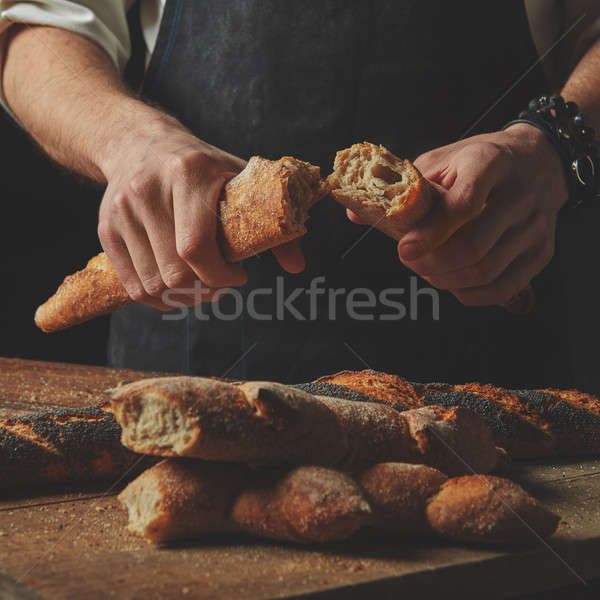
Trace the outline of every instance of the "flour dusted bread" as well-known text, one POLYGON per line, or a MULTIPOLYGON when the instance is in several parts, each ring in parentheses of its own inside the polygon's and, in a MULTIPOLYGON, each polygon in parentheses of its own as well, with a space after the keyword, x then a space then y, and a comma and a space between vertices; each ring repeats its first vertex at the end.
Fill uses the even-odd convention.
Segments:
POLYGON ((474 475, 454 478, 443 483, 439 492, 429 500, 426 511, 428 522, 434 532, 443 537, 460 541, 477 542, 520 543, 535 543, 539 537, 545 538, 550 536, 557 528, 560 518, 541 505, 518 485, 508 479, 485 475, 474 475))
POLYGON ((224 186, 224 197, 219 206, 221 226, 218 230, 218 237, 223 254, 227 261, 236 262, 302 236, 306 233, 305 223, 308 218, 308 209, 329 192, 329 186, 320 176, 320 168, 291 157, 284 157, 277 161, 272 161, 256 156, 251 158, 243 171, 224 186))
POLYGON ((249 382, 238 385, 197 377, 180 377, 147 379, 113 389, 111 403, 116 418, 122 427, 122 444, 143 454, 200 458, 205 460, 226 461, 265 465, 310 463, 332 465, 342 461, 349 451, 347 435, 332 412, 321 402, 309 394, 280 384, 267 382, 249 382))
POLYGON ((271 538, 289 540, 301 543, 328 542, 344 540, 356 532, 370 518, 371 510, 362 490, 353 479, 339 471, 318 466, 301 466, 285 471, 277 470, 270 472, 255 473, 251 484, 238 495, 232 508, 231 520, 239 530, 271 538))
MULTIPOLYGON (((223 255, 228 262, 236 262, 299 237, 306 233, 305 223, 308 218, 308 209, 329 192, 328 184, 321 178, 319 168, 289 156, 273 162, 255 155, 250 159, 245 169, 225 185, 218 207, 217 236, 223 255)), ((103 252, 89 261, 85 268, 67 277, 53 296, 37 309, 35 316, 35 324, 45 332, 54 332, 79 324, 93 318, 114 312, 133 302, 122 285, 109 259, 103 252)))
POLYGON ((249 478, 249 470, 241 465, 211 463, 181 459, 177 461, 164 460, 144 472, 120 493, 119 500, 129 513, 129 531, 153 543, 159 543, 196 536, 201 533, 229 531, 229 512, 235 496, 246 484, 249 478))
POLYGON ((379 463, 352 474, 317 466, 306 466, 254 470, 242 465, 186 459, 167 459, 147 470, 122 491, 118 498, 129 514, 129 530, 152 543, 164 543, 214 533, 244 532, 269 538, 304 543, 322 543, 346 539, 366 525, 398 535, 432 535, 463 542, 536 543, 538 538, 523 524, 524 520, 540 537, 548 537, 556 530, 559 520, 515 483, 496 477, 477 475, 449 479, 439 471, 423 465, 395 463, 379 463))
POLYGON ((325 542, 346 539, 360 528, 370 515, 370 508, 359 486, 345 474, 321 467, 305 466, 287 469, 253 471, 241 465, 178 459, 167 459, 147 470, 121 492, 119 499, 129 514, 129 531, 155 544, 195 537, 212 532, 243 532, 270 538, 304 543, 325 542))
POLYGON ((196 377, 179 376, 144 380, 116 388, 112 393, 111 405, 117 420, 122 427, 122 443, 135 452, 164 456, 193 457, 208 460, 237 462, 260 465, 297 464, 313 464, 346 468, 379 461, 396 461, 428 464, 450 474, 491 471, 497 464, 499 456, 489 430, 477 415, 462 407, 447 409, 433 406, 402 412, 380 403, 316 397, 299 389, 271 382, 248 382, 238 385, 196 377))
POLYGON ((38 327, 46 332, 58 331, 86 321, 92 318, 111 313, 133 302, 122 285, 106 253, 100 253, 89 261, 84 269, 66 277, 54 295, 38 308, 35 314, 35 322, 38 327))
POLYGON ((354 212, 365 222, 375 227, 395 239, 399 239, 419 220, 429 211, 432 202, 430 185, 410 161, 396 157, 385 147, 363 142, 340 151, 336 155, 333 173, 327 178, 335 200, 354 212))
POLYGON ((356 473, 355 478, 365 493, 372 510, 370 524, 377 528, 405 533, 425 533, 430 532, 426 517, 425 509, 428 499, 438 492, 441 485, 449 478, 439 470, 424 465, 393 462, 385 462, 370 466, 356 473))

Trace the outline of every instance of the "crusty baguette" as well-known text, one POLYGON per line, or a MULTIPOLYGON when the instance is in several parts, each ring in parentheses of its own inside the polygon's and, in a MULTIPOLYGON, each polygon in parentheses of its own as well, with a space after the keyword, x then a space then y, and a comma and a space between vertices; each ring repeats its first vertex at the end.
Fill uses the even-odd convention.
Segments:
POLYGON ((136 452, 164 456, 177 456, 265 465, 288 464, 315 464, 348 468, 354 465, 379 461, 423 462, 452 474, 491 471, 496 465, 499 457, 488 428, 474 412, 461 408, 425 407, 403 413, 379 403, 317 397, 292 387, 266 382, 249 382, 237 385, 195 377, 168 377, 143 380, 120 387, 112 392, 111 403, 116 418, 123 428, 122 443, 136 452))
POLYGON ((102 479, 118 478, 128 472, 133 475, 156 460, 151 457, 142 457, 123 447, 120 441, 121 430, 112 414, 97 408, 55 410, 33 415, 0 420, 0 489, 13 489, 19 487, 102 479))
POLYGON ((143 380, 119 387, 112 391, 111 404, 116 418, 122 428, 122 443, 129 448, 144 454, 201 458, 205 460, 224 461, 266 465, 308 463, 334 465, 342 461, 348 452, 347 434, 340 426, 334 414, 321 402, 309 394, 277 383, 245 383, 238 385, 197 377, 176 376, 143 380))
POLYGON ((512 457, 532 457, 554 455, 557 450, 557 441, 544 410, 537 411, 530 407, 515 394, 499 387, 474 383, 453 385, 439 384, 414 384, 415 391, 422 399, 424 404, 438 404, 444 406, 464 406, 473 410, 482 416, 494 433, 496 444, 505 449, 512 457))
POLYGON ((295 387, 324 396, 338 397, 342 395, 351 398, 383 402, 402 410, 432 405, 437 405, 449 408, 457 406, 465 407, 477 413, 491 429, 497 446, 504 448, 513 458, 527 458, 600 453, 600 400, 594 396, 573 390, 509 390, 495 386, 476 383, 458 384, 434 383, 411 383, 397 376, 368 370, 358 371, 345 371, 322 377, 310 384, 301 384, 295 387))
MULTIPOLYGON (((219 205, 219 218, 217 222, 217 235, 221 250, 227 262, 236 262, 299 237, 306 233, 305 225, 310 207, 329 192, 328 184, 320 177, 320 168, 291 157, 284 157, 275 162, 256 156, 250 159, 245 169, 225 185, 219 205)), ((107 256, 103 252, 90 260, 84 269, 66 277, 55 294, 37 309, 34 322, 45 332, 53 332, 73 326, 93 318, 114 312, 133 302, 122 285, 107 256)))
POLYGON ((427 535, 435 534, 443 538, 464 542, 536 544, 539 537, 546 538, 553 534, 561 519, 539 503, 517 484, 507 479, 488 475, 474 475, 457 477, 449 479, 439 471, 423 465, 395 463, 380 463, 369 467, 355 475, 356 480, 362 488, 371 506, 372 513, 370 525, 391 532, 427 535))
POLYGON ((228 262, 237 262, 306 234, 305 224, 310 207, 329 193, 329 185, 320 177, 320 168, 291 157, 284 157, 274 162, 260 157, 252 157, 243 171, 225 185, 223 198, 219 204, 219 220, 218 239, 224 256, 228 262))
POLYGON ((240 530, 270 538, 290 540, 301 543, 328 542, 343 540, 349 537, 368 521, 371 511, 363 492, 354 480, 340 471, 318 466, 300 466, 287 471, 268 472, 257 475, 249 486, 241 492, 234 502, 231 512, 231 519, 240 530))
MULTIPOLYGON (((392 405, 399 410, 407 410, 420 407, 424 405, 422 401, 415 391, 413 385, 406 380, 396 375, 368 370, 360 371, 343 371, 320 377, 313 383, 318 384, 328 384, 341 386, 392 405)), ((324 387, 324 395, 336 395, 330 388, 324 387)))
POLYGON ((427 521, 425 509, 428 499, 436 494, 448 477, 440 471, 425 465, 394 462, 382 462, 358 471, 354 478, 364 491, 372 510, 372 515, 369 523, 374 527, 395 532, 424 534, 430 531, 427 521))
POLYGON ((429 525, 435 533, 443 537, 459 541, 474 542, 522 543, 536 543, 537 537, 548 538, 557 528, 560 518, 541 505, 531 496, 515 483, 507 479, 486 475, 474 475, 450 479, 442 484, 440 491, 429 500, 426 511, 429 525))
POLYGON ((331 188, 331 192, 335 200, 354 212, 365 222, 375 227, 393 238, 398 240, 419 220, 428 212, 432 204, 431 186, 416 168, 407 160, 398 158, 383 146, 377 146, 368 142, 362 142, 337 152, 334 164, 334 171, 327 180, 331 188))
POLYGON ((164 543, 211 533, 243 532, 275 539, 306 543, 339 541, 348 538, 361 527, 367 525, 400 535, 434 535, 459 541, 480 542, 536 543, 537 539, 528 527, 542 537, 549 537, 555 530, 560 519, 543 507, 517 485, 505 479, 480 475, 460 477, 448 480, 443 473, 422 465, 383 463, 370 466, 353 477, 329 468, 309 466, 254 471, 242 465, 214 463, 188 459, 167 459, 147 470, 121 492, 119 499, 129 513, 129 531, 153 543, 164 543))
POLYGON ((163 543, 213 532, 243 532, 276 539, 304 543, 334 541, 348 538, 365 523, 370 513, 369 506, 357 484, 345 474, 333 470, 314 466, 295 467, 289 470, 260 471, 254 472, 242 465, 219 463, 180 459, 167 459, 147 470, 121 492, 119 499, 129 514, 129 531, 153 543, 163 543))
POLYGON ((53 296, 37 309, 34 318, 36 325, 45 332, 52 332, 61 330, 86 321, 90 319, 117 311, 133 302, 118 278, 110 261, 105 253, 100 253, 89 261, 84 269, 66 277, 53 296))

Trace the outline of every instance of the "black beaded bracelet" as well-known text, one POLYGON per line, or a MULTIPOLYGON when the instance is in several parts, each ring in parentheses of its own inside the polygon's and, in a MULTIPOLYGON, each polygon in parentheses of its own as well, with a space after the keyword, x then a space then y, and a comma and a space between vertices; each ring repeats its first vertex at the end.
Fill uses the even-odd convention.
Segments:
POLYGON ((527 110, 521 112, 518 118, 507 123, 503 129, 517 123, 526 123, 536 127, 545 133, 556 149, 561 159, 565 172, 569 193, 568 205, 575 206, 592 199, 600 198, 600 147, 595 138, 595 131, 586 124, 583 116, 574 102, 566 102, 559 94, 550 96, 542 96, 530 102, 527 110))

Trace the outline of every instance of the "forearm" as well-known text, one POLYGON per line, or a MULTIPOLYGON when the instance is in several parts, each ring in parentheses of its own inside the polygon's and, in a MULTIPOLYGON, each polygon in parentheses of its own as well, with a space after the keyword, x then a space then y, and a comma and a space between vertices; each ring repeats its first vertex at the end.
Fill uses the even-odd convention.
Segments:
POLYGON ((600 132, 600 40, 597 40, 590 48, 576 66, 562 90, 562 94, 565 99, 575 101, 586 118, 586 119, 594 128, 598 132, 600 132))
POLYGON ((160 123, 171 119, 155 109, 132 97, 121 82, 117 69, 103 50, 81 36, 60 29, 48 27, 15 27, 8 34, 2 78, 2 85, 8 105, 32 136, 51 157, 65 167, 101 182, 106 182, 106 173, 112 149, 116 143, 127 143, 127 138, 142 128, 160 127, 160 123))

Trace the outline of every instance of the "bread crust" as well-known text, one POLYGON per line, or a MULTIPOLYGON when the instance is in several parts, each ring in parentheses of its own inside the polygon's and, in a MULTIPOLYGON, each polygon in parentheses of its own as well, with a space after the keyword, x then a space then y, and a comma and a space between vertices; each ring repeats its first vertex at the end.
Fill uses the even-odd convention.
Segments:
POLYGON ((243 465, 212 463, 189 459, 167 459, 147 470, 121 492, 118 498, 129 514, 129 531, 156 545, 212 533, 242 532, 269 538, 304 543, 322 543, 346 539, 366 525, 402 535, 436 535, 461 542, 512 543, 530 543, 538 541, 523 521, 541 537, 549 537, 555 530, 560 520, 516 484, 501 478, 477 475, 447 479, 443 473, 423 465, 380 463, 349 475, 336 470, 315 466, 253 470, 243 465))
POLYGON ((277 471, 259 475, 247 489, 243 490, 235 501, 231 513, 233 524, 242 531, 271 538, 289 540, 300 543, 331 542, 347 539, 369 520, 371 509, 360 487, 347 475, 338 471, 318 466, 301 466, 285 472, 277 471))
POLYGON ((492 471, 503 459, 495 445, 491 431, 477 414, 470 410, 460 407, 445 408, 433 405, 401 412, 408 424, 411 437, 416 442, 421 460, 414 461, 436 468, 449 475, 459 475, 467 473, 486 473, 492 471))
POLYGON ((382 145, 378 146, 368 142, 362 142, 340 151, 336 155, 333 172, 327 179, 334 199, 360 217, 362 221, 375 227, 394 239, 398 240, 428 213, 432 205, 432 189, 430 184, 410 161, 396 157, 382 145), (384 169, 390 169, 402 175, 406 188, 396 193, 397 181, 386 181, 385 174, 380 173, 384 169), (356 168, 359 164, 361 169, 353 178, 353 183, 349 184, 350 175, 356 168))
POLYGON ((329 192, 329 186, 320 178, 320 168, 291 157, 284 157, 277 161, 272 161, 256 156, 250 159, 245 169, 225 185, 223 198, 219 204, 219 219, 222 226, 218 228, 218 240, 225 259, 229 262, 237 262, 304 235, 306 231, 304 224, 308 217, 308 209, 329 192))
POLYGON ((386 462, 373 465, 357 473, 354 478, 364 491, 372 510, 370 524, 374 527, 401 533, 426 533, 430 531, 425 512, 427 500, 439 491, 440 486, 449 478, 439 470, 424 465, 393 462, 386 462))
POLYGON ((555 442, 555 453, 561 456, 570 456, 584 454, 595 454, 600 453, 600 401, 595 396, 574 390, 563 390, 541 389, 539 390, 515 390, 511 391, 528 409, 545 418, 548 433, 555 442))
POLYGON ((423 402, 417 395, 412 385, 406 380, 398 376, 381 372, 377 372, 369 369, 360 371, 342 371, 316 379, 314 383, 327 383, 346 387, 364 395, 392 405, 399 410, 409 410, 423 406, 423 402))
POLYGON ((201 533, 225 532, 233 529, 229 520, 229 513, 236 495, 249 482, 250 472, 244 465, 225 464, 183 459, 172 460, 166 459, 148 469, 126 487, 119 495, 118 499, 129 512, 129 531, 155 544, 194 537, 201 533))
POLYGON ((119 500, 129 513, 129 531, 155 544, 196 537, 202 534, 217 532, 243 532, 264 537, 301 543, 327 542, 345 539, 358 530, 370 516, 370 508, 359 486, 344 473, 321 467, 303 466, 286 470, 269 470, 253 471, 242 465, 179 459, 167 459, 147 470, 120 493, 119 500))
POLYGON ((515 394, 505 389, 494 386, 475 383, 457 385, 435 384, 415 384, 415 391, 421 395, 425 404, 433 403, 444 406, 464 406, 478 413, 493 431, 496 444, 506 450, 512 456, 522 458, 526 457, 549 456, 556 453, 557 443, 550 424, 542 411, 538 412, 529 407, 515 394))
POLYGON ((116 418, 123 428, 122 443, 137 452, 163 456, 177 456, 265 465, 290 464, 311 464, 349 468, 356 465, 381 461, 397 461, 429 464, 450 474, 491 470, 496 466, 498 455, 490 433, 479 417, 469 410, 460 408, 425 407, 403 412, 381 403, 315 397, 298 389, 270 382, 248 382, 238 385, 196 377, 167 377, 140 381, 120 387, 112 392, 111 405, 116 418))
POLYGON ((311 384, 302 385, 303 389, 317 392, 321 395, 333 396, 359 394, 354 399, 368 399, 381 401, 402 410, 414 407, 434 405, 449 408, 460 406, 470 409, 480 416, 492 431, 496 445, 506 450, 510 456, 517 458, 533 458, 561 455, 595 454, 600 452, 600 401, 594 396, 573 390, 540 389, 536 390, 510 390, 495 386, 473 382, 464 384, 426 383, 411 383, 397 376, 365 370, 361 371, 344 371, 319 378, 311 384))
POLYGON ((488 475, 474 475, 450 479, 442 485, 440 491, 429 500, 426 511, 429 524, 437 534, 449 539, 471 542, 524 543, 537 543, 539 537, 546 538, 554 533, 561 519, 541 505, 518 485, 510 480, 488 475))
POLYGON ((0 420, 0 489, 12 489, 25 486, 34 487, 40 485, 117 478, 129 471, 132 476, 154 462, 150 457, 142 457, 123 447, 120 442, 121 429, 111 414, 98 408, 91 408, 53 410, 33 415, 0 420))
MULTIPOLYGON (((284 157, 276 162, 259 157, 252 157, 244 170, 225 185, 218 209, 217 236, 223 255, 228 262, 236 262, 299 237, 306 233, 304 224, 308 217, 308 209, 329 192, 329 186, 320 176, 319 168, 292 157, 284 157)), ((54 295, 37 309, 34 319, 37 326, 44 332, 54 332, 82 323, 90 319, 114 312, 133 303, 119 279, 107 255, 102 252, 89 261, 85 268, 71 275, 67 276, 54 295)))
POLYGON ((81 323, 93 318, 114 312, 128 305, 133 302, 118 278, 110 261, 105 253, 100 253, 89 261, 84 269, 66 277, 54 295, 37 309, 34 318, 36 325, 44 332, 58 331, 81 323))
POLYGON ((177 456, 255 464, 310 463, 332 465, 341 461, 348 454, 348 439, 333 413, 314 397, 299 390, 271 382, 249 382, 238 385, 197 377, 166 377, 140 381, 117 388, 112 392, 111 403, 115 416, 122 427, 122 444, 142 453, 164 456, 177 456))

